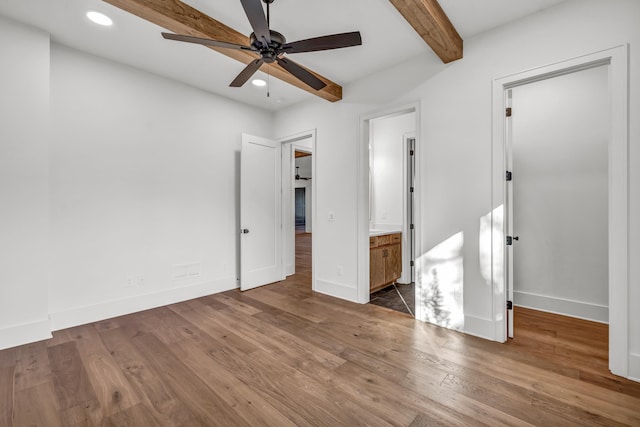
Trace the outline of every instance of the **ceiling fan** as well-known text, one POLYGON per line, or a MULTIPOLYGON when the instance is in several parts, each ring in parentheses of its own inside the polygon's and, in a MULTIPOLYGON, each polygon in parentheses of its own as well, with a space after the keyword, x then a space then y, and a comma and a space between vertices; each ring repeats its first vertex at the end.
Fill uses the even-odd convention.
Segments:
POLYGON ((299 174, 299 170, 298 172, 299 166, 296 166, 296 171, 295 180, 310 180, 313 178, 309 177, 301 177, 299 174))
POLYGON ((250 46, 243 45, 210 39, 162 32, 162 36, 167 39, 229 49, 247 50, 257 53, 261 56, 250 63, 246 67, 231 83, 230 87, 241 87, 265 63, 270 64, 275 62, 295 77, 316 90, 320 90, 326 86, 324 82, 300 65, 284 56, 286 54, 291 54, 327 50, 362 45, 361 34, 357 31, 330 35, 312 38, 289 43, 281 33, 270 29, 270 22, 269 5, 275 0, 240 0, 253 30, 250 36, 250 46), (266 18, 262 6, 261 1, 266 3, 266 18))

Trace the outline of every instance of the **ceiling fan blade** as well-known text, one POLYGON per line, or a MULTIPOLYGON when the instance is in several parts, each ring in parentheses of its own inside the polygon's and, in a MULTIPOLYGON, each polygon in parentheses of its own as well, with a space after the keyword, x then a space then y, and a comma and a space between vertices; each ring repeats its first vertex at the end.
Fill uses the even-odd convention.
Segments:
POLYGON ((166 39, 185 42, 204 45, 209 46, 241 50, 246 50, 254 51, 256 50, 252 47, 226 42, 223 42, 211 39, 197 37, 185 35, 175 34, 162 32, 162 36, 166 39))
POLYGON ((327 85, 324 82, 298 64, 291 60, 287 58, 281 57, 277 57, 278 64, 294 76, 309 86, 317 90, 323 89, 327 85))
POLYGON ((262 58, 255 60, 248 64, 242 72, 231 82, 230 87, 239 87, 243 86, 260 67, 264 62, 262 58))
POLYGON ((290 54, 295 53, 309 52, 342 48, 354 46, 362 45, 362 40, 360 32, 352 32, 336 34, 302 40, 285 44, 279 50, 290 54))
POLYGON ((262 5, 262 0, 241 0, 241 2, 254 33, 255 33, 257 39, 265 43, 265 39, 267 45, 271 43, 271 40, 268 21, 267 22, 262 5))

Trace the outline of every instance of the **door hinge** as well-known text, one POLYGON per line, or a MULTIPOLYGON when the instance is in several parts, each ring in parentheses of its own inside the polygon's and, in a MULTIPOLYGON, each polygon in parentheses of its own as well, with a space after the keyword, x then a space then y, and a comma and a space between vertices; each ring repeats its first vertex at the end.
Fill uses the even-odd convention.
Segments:
POLYGON ((513 302, 511 301, 507 301, 507 310, 512 310, 513 308, 513 302))
POLYGON ((414 267, 415 264, 413 260, 411 261, 410 262, 410 267, 414 267))
POLYGON ((412 230, 414 229, 414 224, 410 224, 409 228, 412 230))
POLYGON ((409 153, 410 156, 414 156, 414 150, 410 150, 409 153))
POLYGON ((512 172, 510 171, 506 171, 506 181, 512 181, 513 177, 512 176, 512 172))
POLYGON ((509 246, 513 245, 513 240, 512 236, 506 236, 506 245, 509 246))
POLYGON ((409 191, 410 189, 410 193, 413 193, 414 191, 414 187, 410 187, 409 191))
POLYGON ((507 108, 506 109, 506 117, 511 117, 512 115, 512 109, 513 108, 509 107, 507 108))

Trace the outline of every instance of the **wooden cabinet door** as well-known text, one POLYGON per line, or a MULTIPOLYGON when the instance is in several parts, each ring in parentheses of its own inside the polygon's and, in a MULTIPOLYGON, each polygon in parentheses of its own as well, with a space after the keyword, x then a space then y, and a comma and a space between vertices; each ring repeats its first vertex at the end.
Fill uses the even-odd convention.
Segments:
POLYGON ((394 281, 398 279, 401 275, 402 267, 401 244, 392 244, 387 246, 386 247, 386 256, 384 259, 385 266, 384 267, 385 278, 385 282, 389 283, 394 281))
POLYGON ((378 248, 370 248, 370 290, 373 291, 385 284, 385 253, 386 247, 382 247, 378 248))

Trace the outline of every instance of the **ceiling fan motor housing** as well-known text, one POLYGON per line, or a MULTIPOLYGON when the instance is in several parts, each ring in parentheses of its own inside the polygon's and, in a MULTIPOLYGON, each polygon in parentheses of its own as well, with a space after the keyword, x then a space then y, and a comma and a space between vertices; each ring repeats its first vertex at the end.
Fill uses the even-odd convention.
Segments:
POLYGON ((271 43, 269 44, 267 48, 264 47, 264 43, 256 37, 255 33, 252 32, 250 36, 250 44, 260 52, 264 61, 267 63, 271 63, 275 62, 277 55, 277 50, 281 48, 286 42, 285 36, 275 30, 270 30, 271 43))

